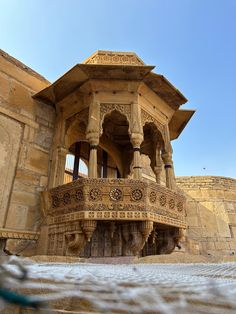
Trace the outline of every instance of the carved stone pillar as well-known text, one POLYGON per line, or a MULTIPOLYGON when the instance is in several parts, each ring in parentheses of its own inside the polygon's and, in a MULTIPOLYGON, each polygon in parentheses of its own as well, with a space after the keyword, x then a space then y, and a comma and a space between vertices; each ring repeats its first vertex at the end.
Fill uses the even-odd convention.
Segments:
POLYGON ((156 150, 156 164, 154 168, 154 172, 156 176, 156 181, 159 185, 161 182, 161 174, 162 168, 161 153, 159 145, 156 150))
POLYGON ((164 164, 166 179, 166 187, 173 190, 176 188, 175 178, 173 165, 172 156, 172 151, 167 151, 169 152, 164 152, 162 153, 162 157, 164 164))
POLYGON ((97 145, 91 145, 90 143, 90 149, 89 162, 88 173, 88 177, 95 178, 97 178, 97 145))
POLYGON ((141 157, 140 152, 140 146, 143 140, 143 136, 140 134, 132 134, 131 142, 133 146, 134 159, 133 160, 133 169, 134 179, 141 179, 142 177, 141 157))
POLYGON ((132 116, 131 137, 131 142, 133 146, 134 157, 133 162, 133 169, 134 179, 141 179, 142 177, 141 157, 140 154, 140 146, 143 140, 143 130, 141 120, 141 112, 138 103, 132 103, 131 109, 132 111, 132 116))
POLYGON ((62 115, 62 114, 58 109, 57 111, 56 124, 56 128, 53 141, 53 147, 51 159, 52 161, 50 169, 49 188, 55 187, 64 183, 64 174, 66 158, 67 150, 65 147, 65 120, 62 115))
POLYGON ((56 174, 55 179, 54 186, 58 186, 63 184, 64 182, 64 176, 66 160, 66 156, 68 152, 68 150, 64 147, 57 147, 56 168, 56 174))
POLYGON ((90 145, 89 168, 88 171, 88 176, 93 178, 97 178, 97 147, 99 143, 99 132, 100 112, 100 106, 98 102, 93 102, 90 104, 89 111, 89 121, 86 133, 86 138, 88 141, 90 145))

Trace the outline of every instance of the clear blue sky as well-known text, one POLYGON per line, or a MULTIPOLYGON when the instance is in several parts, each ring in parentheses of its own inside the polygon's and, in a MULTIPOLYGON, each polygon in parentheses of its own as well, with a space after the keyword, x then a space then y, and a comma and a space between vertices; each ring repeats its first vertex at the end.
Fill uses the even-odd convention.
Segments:
POLYGON ((101 0, 0 0, 0 38, 1 48, 33 69, 51 81, 55 80, 74 65, 82 61, 98 49, 124 51, 135 51, 147 64, 156 65, 155 71, 164 75, 190 100, 183 108, 192 108, 198 110, 178 140, 173 141, 175 169, 177 175, 215 175, 236 177, 236 95, 236 0, 101 0))

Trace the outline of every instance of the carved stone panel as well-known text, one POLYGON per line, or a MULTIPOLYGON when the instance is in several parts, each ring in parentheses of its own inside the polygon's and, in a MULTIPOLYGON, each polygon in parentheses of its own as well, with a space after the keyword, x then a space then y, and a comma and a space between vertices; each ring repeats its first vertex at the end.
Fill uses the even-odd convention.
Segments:
POLYGON ((22 131, 22 127, 19 123, 0 114, 0 173, 1 177, 0 184, 0 226, 3 227, 7 216, 8 200, 9 199, 12 185, 19 152, 20 143, 22 131))

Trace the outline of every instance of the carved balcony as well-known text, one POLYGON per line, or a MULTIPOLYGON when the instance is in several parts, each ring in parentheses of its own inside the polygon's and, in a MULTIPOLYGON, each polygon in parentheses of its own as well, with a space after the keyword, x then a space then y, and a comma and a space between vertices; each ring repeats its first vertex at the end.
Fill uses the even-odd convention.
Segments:
POLYGON ((155 223, 173 226, 179 228, 186 228, 185 198, 182 194, 155 183, 149 183, 138 180, 130 179, 103 179, 81 178, 75 181, 49 190, 44 193, 44 215, 47 219, 47 225, 56 225, 76 221, 90 220, 121 221, 151 221, 155 223))

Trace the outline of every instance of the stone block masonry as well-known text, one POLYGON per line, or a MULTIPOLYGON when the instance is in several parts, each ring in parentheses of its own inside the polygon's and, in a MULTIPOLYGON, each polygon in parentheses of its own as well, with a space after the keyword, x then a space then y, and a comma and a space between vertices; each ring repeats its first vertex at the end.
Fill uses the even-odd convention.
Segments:
MULTIPOLYGON (((35 231, 39 228, 40 206, 40 191, 46 188, 49 169, 51 144, 54 130, 55 109, 51 106, 46 105, 33 99, 32 95, 49 85, 49 82, 35 72, 0 50, 0 158, 0 172, 1 176, 0 187, 0 228, 19 231, 19 238, 22 230, 28 230, 35 231)), ((15 245, 16 240, 11 240, 7 245, 9 249, 15 245)), ((24 240, 27 239, 27 233, 24 240)), ((33 254, 32 250, 29 254, 33 254)))
POLYGON ((187 215, 187 223, 188 227, 187 232, 187 245, 190 250, 195 250, 196 243, 198 244, 199 252, 197 253, 205 254, 220 255, 224 254, 228 255, 232 255, 236 253, 236 221, 235 217, 236 211, 236 180, 231 178, 210 176, 196 177, 198 176, 192 176, 190 177, 177 177, 177 184, 180 189, 183 190, 187 198, 187 203, 186 207, 187 215))

